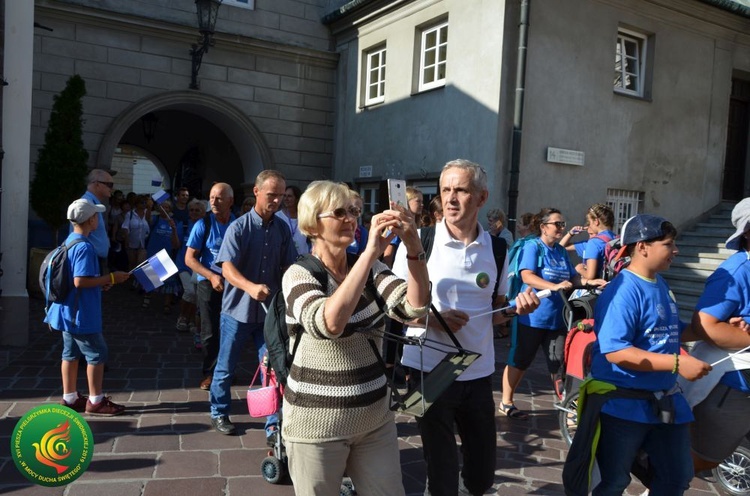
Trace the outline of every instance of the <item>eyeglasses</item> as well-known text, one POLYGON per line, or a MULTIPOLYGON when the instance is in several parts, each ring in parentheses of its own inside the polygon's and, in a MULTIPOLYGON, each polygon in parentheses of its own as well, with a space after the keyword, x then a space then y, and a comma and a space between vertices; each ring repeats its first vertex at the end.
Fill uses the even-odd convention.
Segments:
POLYGON ((322 218, 333 217, 339 220, 344 220, 347 216, 351 216, 358 219, 362 212, 360 208, 354 206, 350 206, 345 208, 341 207, 336 209, 318 214, 317 218, 322 218))
POLYGON ((114 187, 114 183, 112 182, 98 181, 98 180, 94 182, 107 186, 110 190, 111 189, 114 187))
POLYGON ((560 229, 564 229, 566 226, 566 222, 562 221, 557 221, 555 222, 547 222, 542 224, 547 225, 555 225, 556 228, 560 229))

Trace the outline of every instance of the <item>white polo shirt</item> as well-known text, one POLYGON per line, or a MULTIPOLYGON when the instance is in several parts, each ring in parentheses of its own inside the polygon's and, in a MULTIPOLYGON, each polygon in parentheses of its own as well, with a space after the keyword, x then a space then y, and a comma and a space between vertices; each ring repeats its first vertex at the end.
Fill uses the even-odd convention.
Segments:
MULTIPOLYGON (((495 260, 493 256, 491 235, 478 224, 479 233, 477 239, 468 245, 451 237, 446 228, 443 222, 436 224, 433 246, 427 265, 432 285, 432 301, 438 311, 457 309, 469 314, 469 322, 455 334, 462 347, 482 354, 459 378, 459 382, 490 376, 495 370, 495 357, 491 314, 474 318, 473 316, 492 310, 492 295, 498 275, 495 260)), ((404 346, 402 365, 430 372, 446 354, 442 351, 422 346, 423 354, 421 358, 419 346, 404 346)), ((449 337, 441 330, 407 327, 407 336, 420 336, 427 332, 426 338, 448 345, 444 349, 451 352, 455 349, 449 337)), ((407 274, 406 250, 403 243, 399 247, 394 261, 393 272, 406 280, 407 274)), ((507 275, 508 261, 506 256, 497 294, 507 294, 507 275)), ((440 344, 428 343, 441 349, 440 344)))

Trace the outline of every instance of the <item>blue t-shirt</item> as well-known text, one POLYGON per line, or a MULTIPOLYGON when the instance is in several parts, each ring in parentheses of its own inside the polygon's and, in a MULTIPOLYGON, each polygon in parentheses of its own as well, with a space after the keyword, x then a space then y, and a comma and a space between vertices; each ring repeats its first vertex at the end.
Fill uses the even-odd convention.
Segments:
MULTIPOLYGON (((96 213, 99 217, 99 222, 96 230, 91 232, 87 238, 94 247, 97 257, 102 258, 108 257, 110 243, 107 231, 107 224, 103 213, 96 213)), ((95 205, 100 205, 101 203, 95 195, 89 191, 86 191, 81 198, 86 200, 95 205)), ((73 227, 70 223, 69 230, 69 234, 73 234, 73 227)))
MULTIPOLYGON (((174 253, 172 242, 172 229, 168 220, 159 216, 154 222, 151 228, 147 246, 147 257, 150 257, 165 248, 167 254, 172 257, 174 253)), ((182 223, 176 220, 176 231, 178 234, 182 232, 182 223)))
MULTIPOLYGON (((226 261, 230 261, 245 278, 254 283, 268 285, 272 295, 281 289, 282 270, 294 263, 297 257, 297 252, 288 226, 284 220, 274 215, 265 224, 254 208, 230 225, 225 234, 223 242, 214 262, 219 266, 226 261)), ((235 287, 226 280, 222 302, 222 312, 243 323, 259 323, 264 321, 265 313, 260 304, 243 290, 235 287)))
POLYGON ((605 252, 608 241, 606 241, 596 236, 601 236, 609 240, 613 240, 616 236, 611 230, 604 230, 599 233, 585 242, 583 253, 581 256, 585 265, 588 260, 596 259, 597 265, 596 278, 601 278, 603 275, 606 262, 605 252))
MULTIPOLYGON (((705 288, 696 306, 696 310, 712 316, 721 321, 726 321, 731 317, 742 316, 746 318, 750 317, 750 252, 740 251, 726 259, 706 281, 705 288)), ((732 371, 724 374, 720 382, 727 386, 741 391, 746 394, 750 394, 750 389, 741 372, 737 371, 732 371)))
POLYGON ((80 239, 87 240, 71 247, 68 251, 68 262, 70 270, 69 284, 72 289, 65 300, 60 303, 52 303, 44 321, 54 329, 79 334, 92 334, 102 332, 101 287, 75 289, 74 284, 74 277, 99 277, 100 273, 98 258, 94 247, 84 235, 72 232, 64 242, 69 245, 73 240, 80 239), (74 301, 78 292, 78 302, 74 301), (75 315, 72 313, 75 307, 75 315))
MULTIPOLYGON (((551 249, 537 238, 529 241, 524 246, 519 266, 519 273, 525 270, 530 270, 543 279, 556 284, 573 278, 576 273, 565 248, 556 243, 551 249), (540 249, 542 252, 541 268, 538 266, 540 249)), ((563 304, 562 299, 558 293, 554 292, 551 296, 541 300, 540 306, 532 313, 518 317, 518 323, 537 328, 552 330, 563 330, 565 326, 562 314, 563 304)), ((529 286, 525 284, 521 287, 521 293, 529 286)))
MULTIPOLYGON (((655 280, 643 278, 628 270, 623 270, 621 274, 607 285, 599 297, 594 311, 595 321, 594 328, 597 338, 592 349, 592 362, 591 375, 596 379, 613 384, 619 388, 637 389, 651 391, 668 391, 675 386, 678 375, 670 372, 637 371, 620 367, 607 361, 606 354, 632 347, 656 353, 669 354, 680 353, 680 337, 686 325, 679 320, 678 308, 674 296, 663 278, 658 273, 655 280)), ((643 423, 660 423, 651 401, 636 399, 610 399, 603 407, 602 412, 618 418, 643 423)), ((680 392, 674 395, 675 423, 691 422, 693 418, 689 405, 680 392)))
POLYGON ((178 235, 180 238, 180 247, 175 259, 175 264, 177 267, 179 272, 187 272, 192 275, 192 270, 185 264, 185 256, 189 238, 192 230, 196 222, 202 222, 202 220, 195 221, 189 220, 187 224, 181 224, 178 230, 178 235))
MULTIPOLYGON (((230 218, 228 223, 222 224, 217 221, 213 212, 209 213, 210 223, 210 231, 204 247, 203 242, 205 231, 205 223, 203 219, 195 222, 189 236, 187 246, 196 250, 200 253, 200 261, 203 266, 221 275, 221 268, 214 264, 214 260, 220 249, 223 239, 228 227, 235 219, 234 214, 230 214, 230 218)), ((202 275, 197 274, 197 281, 207 280, 202 275)))
POLYGON ((368 231, 363 225, 358 225, 355 231, 354 241, 348 246, 346 252, 357 255, 361 254, 364 250, 367 244, 368 240, 368 231))

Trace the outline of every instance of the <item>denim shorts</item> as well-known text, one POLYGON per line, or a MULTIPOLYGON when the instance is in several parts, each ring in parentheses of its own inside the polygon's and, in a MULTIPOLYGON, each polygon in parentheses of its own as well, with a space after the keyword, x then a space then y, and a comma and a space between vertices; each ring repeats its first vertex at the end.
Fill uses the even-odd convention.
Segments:
POLYGON ((97 365, 105 363, 108 358, 108 348, 102 333, 82 334, 75 334, 68 332, 62 332, 63 340, 63 344, 62 361, 73 361, 78 360, 83 356, 88 364, 93 365, 97 365))

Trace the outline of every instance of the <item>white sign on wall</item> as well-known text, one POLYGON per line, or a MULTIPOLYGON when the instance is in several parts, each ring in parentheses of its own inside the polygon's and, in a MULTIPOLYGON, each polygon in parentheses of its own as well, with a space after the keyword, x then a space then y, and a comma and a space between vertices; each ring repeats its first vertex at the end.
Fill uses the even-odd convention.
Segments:
POLYGON ((360 166, 359 169, 359 177, 363 178, 368 177, 368 178, 373 176, 372 175, 373 170, 372 166, 360 166))
POLYGON ((555 163, 574 165, 583 166, 584 164, 585 153, 581 151, 562 149, 559 148, 547 147, 547 161, 555 163))

